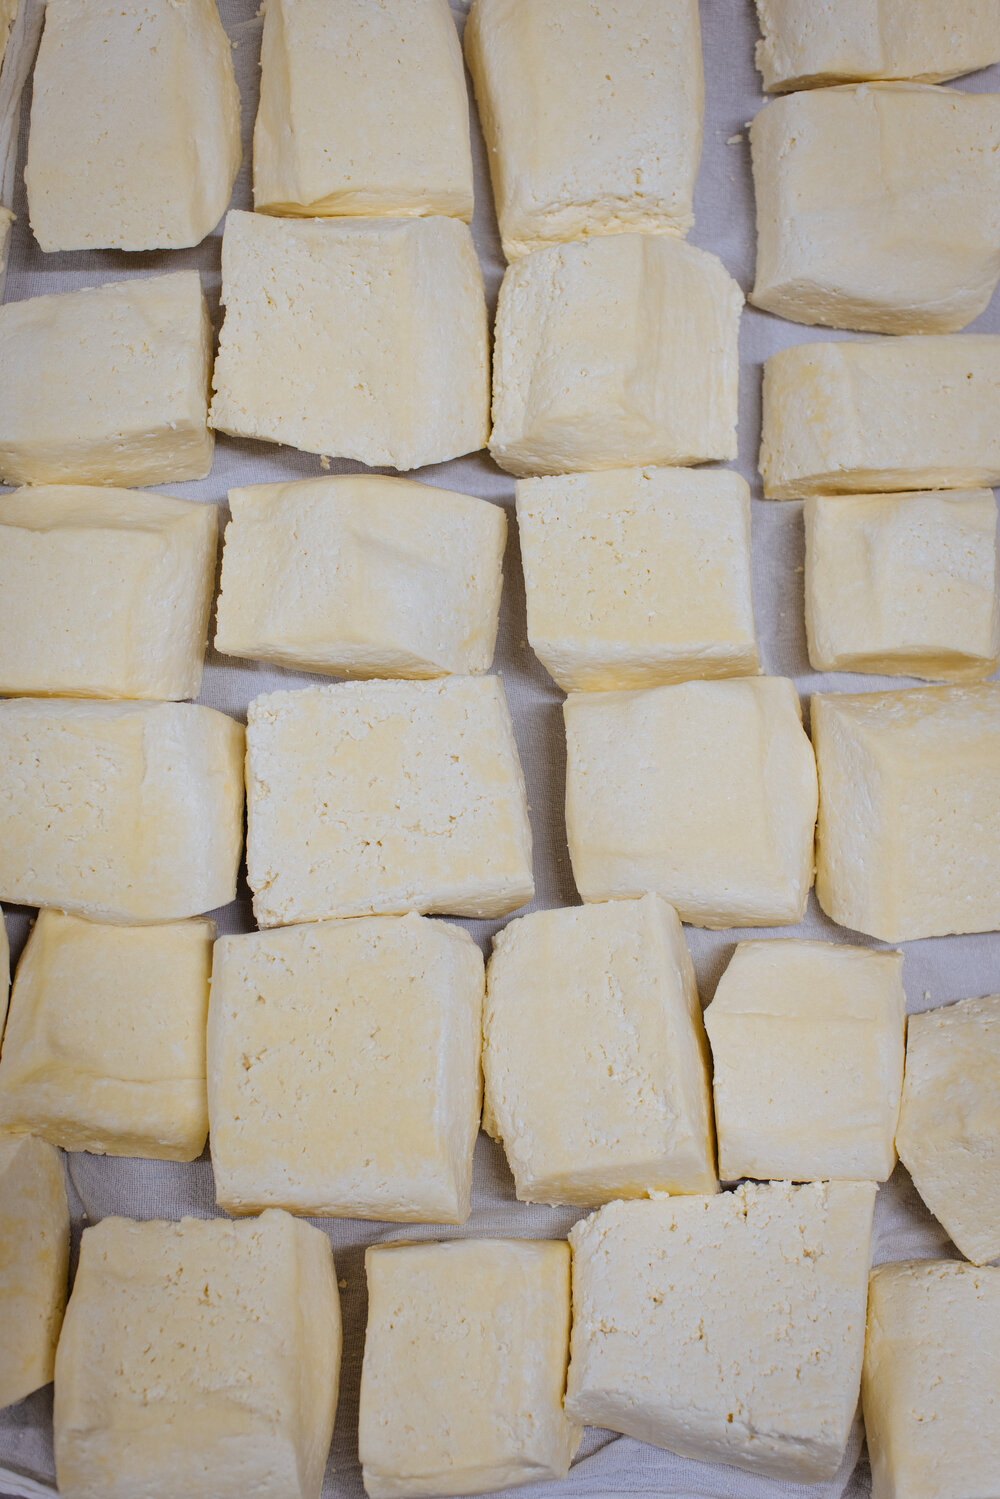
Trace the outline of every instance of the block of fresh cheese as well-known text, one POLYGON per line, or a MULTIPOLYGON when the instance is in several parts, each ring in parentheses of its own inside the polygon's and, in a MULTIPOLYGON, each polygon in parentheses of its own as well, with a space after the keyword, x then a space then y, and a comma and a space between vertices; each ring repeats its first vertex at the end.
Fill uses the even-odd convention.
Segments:
POLYGON ((861 694, 816 694, 812 699, 812 730, 819 772, 820 802, 817 835, 817 895, 823 910, 839 924, 891 943, 947 934, 997 930, 1000 925, 1000 682, 966 686, 931 687, 861 694))
POLYGON ((70 1226, 62 1155, 54 1146, 31 1136, 16 1137, 0 1135, 0 1385, 0 1408, 14 1403, 51 1381, 66 1297, 69 1264, 70 1226))
POLYGON ((193 916, 229 903, 234 897, 242 845, 244 729, 226 714, 194 704, 77 702, 20 698, 0 702, 0 899, 23 904, 55 907, 97 920, 126 923, 151 923, 193 916))
POLYGON ((359 1446, 365 1490, 371 1499, 418 1499, 422 1496, 467 1495, 565 1477, 583 1432, 563 1409, 570 1322, 570 1251, 565 1242, 507 1239, 375 1246, 367 1250, 368 1315, 360 1395, 359 1446))
POLYGON ((871 1275, 862 1389, 864 1418, 872 1475, 872 1499, 964 1499, 1000 1493, 1000 1424, 997 1420, 997 1391, 1000 1387, 1000 1267, 979 1268, 951 1261, 917 1260, 879 1265, 871 1275))
POLYGON ((951 333, 963 328, 985 309, 1000 276, 1000 94, 970 93, 915 83, 892 82, 843 86, 795 93, 769 103, 752 121, 750 136, 757 211, 756 279, 750 302, 794 322, 888 333, 951 333))
POLYGON ((491 453, 499 466, 518 476, 620 468, 648 464, 688 464, 736 457, 738 334, 743 295, 719 259, 672 236, 628 233, 541 249, 508 267, 501 286, 495 330, 491 453))
POLYGON ((306 217, 440 214, 470 221, 474 207, 468 97, 457 29, 447 0, 395 0, 375 5, 363 0, 267 0, 262 37, 260 97, 253 142, 253 199, 258 212, 306 217))
POLYGON ((573 1255, 573 1325, 566 1408, 580 1422, 615 1430, 695 1460, 727 1463, 765 1477, 807 1484, 832 1477, 840 1464, 857 1406, 863 1352, 874 1182, 749 1184, 711 1197, 675 1197, 609 1204, 575 1226, 568 1235, 573 1255))
POLYGON ((473 1150, 479 1127, 482 1097, 480 1063, 484 968, 481 951, 463 929, 410 914, 319 923, 221 938, 216 947, 208 1028, 209 1109, 217 1202, 231 1213, 249 1214, 271 1205, 314 1216, 344 1216, 396 1221, 464 1222, 469 1213, 473 1150))
POLYGON ((676 911, 657 894, 534 913, 510 923, 496 936, 489 965, 483 1041, 485 1088, 484 1128, 504 1144, 520 1201, 590 1205, 662 1191, 708 1193, 716 1190, 707 1046, 693 967, 676 911))
POLYGON ((0 566, 5 582, 0 594, 0 694, 165 700, 193 698, 200 692, 218 544, 218 507, 149 493, 89 486, 29 486, 0 499, 0 566))
POLYGON ((813 835, 817 804, 816 767, 795 688, 788 678, 761 677, 711 682, 694 682, 637 691, 571 694, 564 705, 567 746, 566 812, 568 843, 576 886, 585 902, 632 897, 655 890, 675 906, 682 920, 705 927, 789 925, 802 919, 813 877, 813 835))
POLYGON ((429 682, 353 682, 262 695, 249 704, 246 771, 248 802, 247 870, 257 924, 266 927, 330 918, 415 911, 463 916, 500 916, 527 903, 533 895, 531 840, 524 781, 502 684, 497 677, 452 676, 429 682))
POLYGON ((817 670, 913 676, 958 682, 979 680, 992 674, 1000 661, 1000 573, 997 543, 997 503, 990 489, 941 493, 812 497, 805 501, 805 615, 811 665, 817 670))
POLYGON ((1000 335, 968 334, 960 335, 917 335, 888 339, 817 341, 785 348, 764 363, 762 439, 759 462, 766 498, 791 499, 813 495, 994 487, 1000 481, 1000 335))
POLYGON ((359 460, 367 465, 408 469, 444 461, 485 447, 489 429, 489 371, 487 318, 482 276, 469 228, 452 218, 291 220, 233 210, 227 216, 222 249, 222 299, 226 311, 215 366, 211 424, 226 433, 292 445, 304 451, 359 460))
POLYGON ((704 85, 697 0, 491 0, 474 0, 465 29, 465 50, 483 126, 504 253, 509 261, 543 246, 599 235, 635 231, 684 235, 693 224, 693 190, 701 153, 704 85))
POLYGON ((220 1219, 140 1222, 111 1216, 83 1232, 79 1262, 56 1359, 54 1429, 58 1492, 69 1499, 177 1499, 244 1499, 252 1493, 274 1499, 319 1499, 337 1405, 341 1342, 339 1296, 329 1239, 322 1231, 274 1209, 249 1222, 220 1219))
POLYGON ((852 80, 911 79, 938 82, 989 66, 1000 59, 1000 27, 994 0, 756 0, 762 38, 756 45, 756 61, 766 91, 787 91, 852 80))
POLYGON ((896 1146, 918 1192, 966 1258, 979 1265, 1000 1257, 1000 995, 972 998, 909 1017, 906 1066, 896 1146))
POLYGON ((31 114, 25 177, 31 228, 43 251, 110 249, 135 251, 195 246, 217 225, 228 204, 241 159, 240 102, 231 49, 214 0, 53 0, 46 4, 44 30, 33 73, 31 114))
POLYGON ((895 1166, 894 1134, 899 1113, 903 1071, 906 1004, 902 980, 902 954, 810 940, 787 939, 740 942, 703 1017, 711 1045, 720 1177, 728 1181, 740 1178, 808 1180, 840 1179, 885 1181, 895 1166))
POLYGON ((215 440, 206 423, 212 351, 212 329, 198 271, 185 270, 22 300, 0 307, 0 474, 4 483, 144 486, 199 479, 209 474, 215 440))
POLYGON ((441 488, 394 477, 346 474, 287 483, 253 485, 228 491, 232 518, 225 535, 215 646, 224 655, 253 658, 340 677, 434 677, 452 673, 482 673, 491 666, 496 639, 507 527, 503 507, 441 488))
POLYGON ((517 516, 526 595, 528 638, 535 653, 564 691, 638 688, 688 680, 756 674, 758 657, 752 605, 749 486, 732 470, 652 467, 521 479, 516 484, 517 516))
POLYGON ((41 910, 17 968, 0 1065, 0 1130, 32 1133, 68 1150, 191 1162, 202 1153, 208 1132, 204 1042, 215 923, 204 918, 159 925, 128 926, 97 923, 53 909, 41 910))

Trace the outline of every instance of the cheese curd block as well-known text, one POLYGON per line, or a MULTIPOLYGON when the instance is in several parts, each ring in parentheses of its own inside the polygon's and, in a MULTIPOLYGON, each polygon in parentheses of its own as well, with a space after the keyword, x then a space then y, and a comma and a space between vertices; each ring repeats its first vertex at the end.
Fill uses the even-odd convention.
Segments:
POLYGON ((794 499, 811 495, 992 487, 1000 482, 1000 336, 964 334, 810 343, 785 348, 764 363, 762 441, 759 461, 766 499, 794 499))
POLYGON ((534 892, 525 787, 506 701, 499 678, 453 677, 425 683, 386 682, 350 683, 263 695, 249 705, 247 738, 248 876, 258 926, 266 927, 327 918, 415 911, 468 916, 499 916, 529 902, 534 892))
POLYGON ((763 1476, 807 1484, 832 1477, 841 1461, 857 1405, 863 1351, 871 1223, 876 1186, 868 1181, 793 1185, 748 1183, 722 1195, 610 1204, 576 1225, 569 1236, 573 1254, 573 1326, 566 1409, 576 1420, 621 1432, 696 1460, 728 1463, 763 1476))
POLYGON ((132 927, 98 924, 48 908, 40 912, 17 969, 0 1066, 0 1129, 34 1134, 64 1148, 113 1155, 190 1161, 202 1154, 208 1129, 205 1071, 205 1035, 214 923, 208 919, 132 927))
POLYGON ((179 699, 196 697, 200 691, 210 609, 214 587, 218 531, 217 506, 125 490, 75 486, 32 486, 0 500, 0 565, 5 581, 0 597, 0 693, 83 697, 179 699))
POLYGON ((221 938, 215 949, 208 1039, 209 1105, 217 1202, 232 1213, 246 1214, 277 1205, 305 1215, 463 1223, 469 1214, 472 1161, 482 1102, 480 1060, 484 970, 482 953, 464 930, 411 914, 401 917, 372 917, 221 938))
POLYGON ((1000 994, 974 998, 912 1016, 909 1021, 903 1098, 896 1145, 919 1193, 966 1258, 979 1265, 1000 1257, 1000 1036, 1000 994))
POLYGON ((499 466, 516 475, 551 474, 649 464, 687 464, 736 457, 738 334, 743 295, 718 258, 668 235, 627 234, 541 249, 508 267, 500 291, 495 333, 492 454, 499 466))
POLYGON ((507 525, 501 506, 413 481, 372 475, 341 475, 334 477, 252 486, 229 491, 232 520, 226 531, 215 645, 220 652, 343 677, 434 677, 452 673, 481 673, 491 665, 496 639, 507 525))
POLYGON ((988 1496, 1000 1492, 1000 1428, 995 1415, 1000 1378, 1000 1268, 979 1268, 948 1261, 922 1260, 880 1265, 871 1275, 862 1393, 874 1499, 965 1499, 969 1496, 988 1496))
POLYGON ((45 26, 34 69, 29 141, 25 177, 32 231, 44 251, 101 249, 146 250, 197 245, 216 225, 227 207, 241 159, 240 102, 229 41, 213 0, 53 0, 45 6, 45 26))
POLYGON ((341 1340, 339 1297, 329 1240, 323 1232, 274 1209, 249 1222, 184 1218, 179 1222, 137 1222, 113 1216, 86 1230, 56 1360, 54 1426, 58 1492, 67 1499, 227 1499, 266 1494, 269 1499, 319 1499, 337 1404, 341 1340))
POLYGON ((692 192, 701 154, 704 90, 698 7, 695 0, 474 0, 465 31, 465 49, 484 131, 504 252, 509 260, 546 245, 626 231, 685 234, 693 222, 692 192))
POLYGON ((214 374, 211 425, 230 434, 289 444, 306 451, 405 469, 445 461, 486 446, 489 426, 489 377, 487 319, 482 277, 469 228, 450 218, 406 219, 287 220, 233 210, 227 216, 222 251, 224 320, 214 374))
POLYGON ((812 497, 805 502, 805 609, 810 661, 815 670, 915 676, 961 682, 982 679, 995 671, 1000 660, 1000 597, 998 593, 997 504, 989 489, 945 494, 919 493, 888 496, 812 497))
POLYGON ((51 1381, 59 1332, 66 1300, 70 1239, 70 1227, 62 1155, 53 1146, 30 1136, 15 1138, 3 1135, 0 1139, 0 1328, 0 1408, 15 1403, 51 1381))
POLYGON ((795 322, 890 333, 951 333, 964 327, 987 306, 1000 274, 1000 94, 974 94, 911 83, 883 83, 801 92, 769 103, 754 119, 750 131, 757 210, 757 277, 750 301, 795 322))
POLYGON ((466 1495, 565 1477, 582 1431, 563 1411, 570 1319, 570 1252, 565 1242, 473 1239, 444 1243, 378 1246, 367 1250, 368 1317, 361 1385, 359 1447, 365 1489, 372 1499, 415 1499, 419 1496, 466 1495))
POLYGON ((0 474, 4 483, 147 485, 202 479, 211 468, 214 438, 206 423, 213 334, 198 271, 188 270, 27 299, 0 307, 0 474))
POLYGON ((812 729, 819 771, 820 803, 817 835, 817 894, 822 908, 839 924, 891 943, 947 934, 996 930, 1000 925, 1000 683, 971 686, 917 688, 895 692, 813 696, 812 729))
POLYGON ((789 679, 764 677, 754 679, 689 683, 634 692, 573 693, 564 704, 567 744, 566 820, 569 848, 576 885, 585 902, 637 896, 655 890, 673 904, 684 921, 707 927, 774 925, 798 922, 803 916, 813 873, 813 835, 817 803, 816 768, 795 689, 789 679))
POLYGON ((887 1180, 896 1164, 894 1141, 902 1088, 906 1000, 902 982, 902 954, 814 941, 790 939, 740 942, 704 1015, 711 1044, 720 1175, 724 1178, 887 1180))
POLYGON ((100 921, 150 923, 188 917, 225 905, 234 898, 242 844, 244 729, 225 714, 194 704, 96 703, 18 699, 0 703, 0 897, 10 902, 58 907, 100 921))
POLYGON ((641 899, 538 912, 512 922, 494 938, 484 1019, 485 1129, 504 1144, 520 1200, 588 1205, 660 1191, 707 1193, 716 1189, 707 1048, 694 971, 675 910, 656 894, 641 899))
POLYGON ((451 215, 469 222, 474 207, 468 99, 458 33, 447 0, 394 0, 374 6, 367 0, 351 0, 331 6, 328 0, 267 0, 262 38, 260 103, 254 133, 254 201, 256 210, 281 215, 451 215))
POLYGON ((536 654, 564 691, 628 689, 703 678, 756 674, 759 662, 752 607, 749 486, 733 471, 643 468, 518 480, 516 487, 518 524, 527 603, 528 638, 536 654))

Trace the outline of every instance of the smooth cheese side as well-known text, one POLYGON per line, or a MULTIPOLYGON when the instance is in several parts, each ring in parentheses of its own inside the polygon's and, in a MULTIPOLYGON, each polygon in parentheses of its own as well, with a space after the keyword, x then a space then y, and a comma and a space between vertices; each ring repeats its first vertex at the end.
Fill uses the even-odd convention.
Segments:
POLYGON ((38 1138, 0 1136, 0 1328, 0 1408, 13 1404, 51 1381, 66 1297, 69 1265, 70 1228, 62 1153, 38 1138))

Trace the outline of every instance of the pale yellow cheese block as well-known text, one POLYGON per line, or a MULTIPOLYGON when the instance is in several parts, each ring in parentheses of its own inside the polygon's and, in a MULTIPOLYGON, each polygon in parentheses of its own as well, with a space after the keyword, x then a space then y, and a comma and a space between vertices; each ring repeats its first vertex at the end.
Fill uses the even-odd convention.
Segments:
POLYGON ((0 1372, 0 1408, 15 1403, 52 1380, 56 1348, 67 1294, 70 1230, 62 1155, 53 1146, 30 1136, 16 1137, 0 1136, 0 1372))
POLYGON ((267 0, 261 48, 261 89, 253 146, 254 201, 257 211, 305 217, 442 214, 470 221, 474 207, 468 100, 458 32, 447 0, 393 0, 375 5, 366 0, 267 0))
POLYGON ((504 253, 509 261, 540 247, 595 235, 637 231, 684 235, 693 223, 693 190, 701 153, 704 91, 698 0, 473 0, 465 32, 465 48, 485 138, 504 253))
POLYGON ((319 1499, 337 1403, 341 1340, 339 1297, 329 1239, 321 1231, 274 1209, 251 1221, 197 1220, 137 1222, 114 1216, 85 1231, 56 1361, 54 1425, 58 1492, 66 1499, 201 1499, 319 1499))
POLYGON ((275 1205, 307 1215, 460 1223, 469 1215, 473 1153, 483 1100, 480 1062, 484 969, 482 953, 463 929, 412 915, 319 923, 223 938, 216 945, 208 1029, 209 1109, 217 1202, 232 1213, 247 1214, 275 1205))
POLYGON ((583 1432, 563 1411, 570 1319, 570 1252, 565 1242, 504 1239, 376 1246, 367 1250, 368 1316, 361 1386, 359 1444, 365 1488, 371 1499, 416 1499, 420 1496, 465 1495, 565 1477, 583 1432))
POLYGON ((695 1460, 727 1463, 764 1477, 809 1483, 832 1477, 841 1462, 857 1403, 862 1361, 872 1215, 876 1186, 869 1182, 816 1183, 798 1187, 777 1183, 741 1185, 733 1193, 610 1204, 575 1226, 569 1236, 573 1254, 573 1326, 566 1409, 576 1420, 625 1433, 695 1460))
POLYGON ((720 1176, 724 1179, 887 1180, 896 1164, 894 1138, 902 1088, 906 1000, 902 982, 902 954, 816 941, 790 939, 740 942, 704 1015, 711 1048, 720 1176))

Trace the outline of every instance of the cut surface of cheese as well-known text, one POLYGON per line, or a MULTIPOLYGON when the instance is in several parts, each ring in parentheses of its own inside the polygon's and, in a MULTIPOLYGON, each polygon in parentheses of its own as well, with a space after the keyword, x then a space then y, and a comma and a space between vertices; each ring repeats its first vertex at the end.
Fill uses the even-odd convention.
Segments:
POLYGON ((62 1155, 54 1147, 32 1136, 15 1137, 0 1135, 0 1328, 0 1408, 17 1402, 51 1380, 67 1291, 70 1239, 70 1226, 62 1155))

